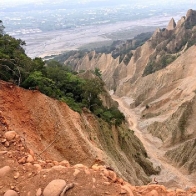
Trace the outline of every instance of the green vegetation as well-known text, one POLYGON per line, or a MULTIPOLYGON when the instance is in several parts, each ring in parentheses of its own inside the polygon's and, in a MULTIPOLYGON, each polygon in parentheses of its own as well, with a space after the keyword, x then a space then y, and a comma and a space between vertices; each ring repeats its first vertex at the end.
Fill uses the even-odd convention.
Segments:
POLYGON ((95 72, 94 70, 95 75, 99 77, 100 79, 102 74, 99 68, 95 68, 95 72))
POLYGON ((177 56, 176 55, 172 55, 168 54, 169 55, 165 55, 160 58, 156 63, 156 61, 152 61, 148 63, 148 64, 145 68, 143 75, 143 77, 153 73, 160 70, 164 68, 168 65, 172 63, 172 62, 176 60, 177 56))
POLYGON ((22 87, 29 89, 35 89, 51 97, 65 102, 74 110, 78 112, 82 112, 82 108, 86 107, 95 114, 109 123, 117 125, 121 124, 125 119, 124 115, 115 108, 107 108, 102 105, 102 102, 99 96, 101 93, 105 92, 104 88, 104 84, 101 78, 101 72, 97 67, 93 73, 98 77, 91 79, 87 79, 79 77, 76 72, 71 71, 68 67, 64 66, 59 63, 55 61, 48 61, 46 64, 42 59, 38 58, 33 59, 33 60, 26 55, 22 46, 26 44, 22 40, 18 40, 2 32, 0 34, 0 79, 3 80, 12 82, 22 87))
POLYGON ((107 109, 102 106, 103 107, 96 107, 94 111, 95 114, 99 117, 100 117, 107 122, 112 124, 119 125, 125 120, 125 116, 116 108, 114 107, 107 109))
POLYGON ((188 123, 189 118, 193 111, 192 110, 192 103, 186 102, 182 104, 181 107, 182 108, 184 108, 182 113, 179 119, 178 123, 179 129, 181 133, 181 137, 182 141, 184 139, 186 130, 188 123))
POLYGON ((4 28, 3 23, 0 19, 0 34, 3 34, 4 28))

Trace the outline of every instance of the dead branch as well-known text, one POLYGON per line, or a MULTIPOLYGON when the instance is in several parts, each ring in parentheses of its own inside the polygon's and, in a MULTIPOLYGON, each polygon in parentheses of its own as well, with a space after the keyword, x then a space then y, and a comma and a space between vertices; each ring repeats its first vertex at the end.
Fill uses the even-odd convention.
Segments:
POLYGON ((65 187, 60 195, 61 196, 65 196, 65 194, 66 192, 74 187, 74 185, 75 184, 71 183, 66 186, 65 187))
POLYGON ((55 138, 44 150, 40 153, 37 155, 39 156, 45 152, 49 147, 53 145, 53 143, 55 143, 59 135, 57 134, 55 138))

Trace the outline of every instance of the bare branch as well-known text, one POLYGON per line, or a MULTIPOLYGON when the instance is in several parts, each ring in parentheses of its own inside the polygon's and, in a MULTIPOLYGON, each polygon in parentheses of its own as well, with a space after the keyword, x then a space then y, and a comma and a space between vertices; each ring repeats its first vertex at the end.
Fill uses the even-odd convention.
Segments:
POLYGON ((16 72, 7 65, 1 64, 0 65, 1 66, 6 68, 14 73, 18 78, 18 86, 20 86, 21 80, 21 73, 18 65, 15 63, 17 61, 14 59, 9 59, 11 60, 7 59, 0 59, 0 61, 8 62, 15 66, 18 71, 18 74, 16 74, 16 72))

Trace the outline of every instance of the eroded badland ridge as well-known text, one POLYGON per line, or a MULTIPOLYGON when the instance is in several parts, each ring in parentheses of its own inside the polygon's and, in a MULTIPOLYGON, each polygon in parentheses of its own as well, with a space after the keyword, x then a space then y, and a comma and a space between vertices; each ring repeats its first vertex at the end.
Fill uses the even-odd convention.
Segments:
MULTIPOLYGON (((123 61, 121 56, 115 58, 110 54, 91 52, 86 54, 82 59, 77 58, 77 55, 72 56, 68 59, 66 59, 65 64, 71 64, 77 71, 82 70, 99 68, 102 72, 102 76, 108 90, 114 91, 115 95, 120 97, 131 110, 138 116, 138 126, 146 136, 149 132, 154 137, 146 138, 152 142, 158 139, 155 146, 163 152, 163 158, 172 165, 180 170, 184 175, 188 175, 188 180, 195 182, 196 164, 195 159, 196 149, 195 119, 195 91, 196 87, 195 74, 195 65, 196 55, 195 51, 196 35, 196 11, 190 9, 186 15, 180 19, 177 23, 172 18, 166 29, 157 29, 149 40, 135 50, 129 51, 125 56, 123 61)), ((180 179, 176 180, 178 185, 180 179)), ((171 180, 170 184, 175 181, 171 180)), ((127 114, 127 118, 131 114, 127 114)), ((161 181, 166 181, 164 180, 160 178, 161 181)))
MULTIPOLYGON (((189 188, 196 184, 196 151, 195 110, 196 70, 195 65, 196 51, 196 11, 189 10, 186 16, 177 23, 172 19, 166 29, 158 29, 149 40, 135 50, 128 50, 127 54, 114 58, 112 54, 104 54, 93 52, 88 53, 81 59, 77 55, 69 57, 65 64, 69 62, 74 67, 76 71, 100 69, 107 89, 113 91, 113 99, 119 102, 119 107, 125 114, 127 122, 119 126, 111 125, 93 115, 88 109, 84 109, 81 114, 73 111, 63 102, 48 97, 35 90, 26 90, 10 83, 0 81, 0 178, 0 194, 6 196, 14 195, 31 196, 87 195, 109 195, 113 196, 122 195, 138 196, 143 195, 149 196, 186 195, 195 196, 196 188, 189 188), (172 188, 168 191, 163 185, 172 188), (160 167, 162 172, 157 176, 160 167), (145 186, 132 186, 149 184, 145 186), (130 130, 126 127, 128 123, 130 130), (176 189, 180 187, 185 190, 176 189)), ((105 104, 111 103, 109 95, 102 95, 101 100, 105 100, 105 104)), ((124 45, 121 49, 132 48, 131 43, 124 45)))

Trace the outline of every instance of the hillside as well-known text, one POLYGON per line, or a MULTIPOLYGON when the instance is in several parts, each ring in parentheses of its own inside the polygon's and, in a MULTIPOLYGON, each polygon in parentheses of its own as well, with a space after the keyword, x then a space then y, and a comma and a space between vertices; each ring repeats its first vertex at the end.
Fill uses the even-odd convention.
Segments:
MULTIPOLYGON (((161 29, 157 29, 149 40, 146 41, 143 45, 132 51, 133 54, 127 66, 123 61, 119 63, 119 57, 113 58, 111 52, 110 54, 90 52, 84 58, 80 59, 73 57, 69 59, 77 71, 82 70, 99 68, 102 72, 102 77, 108 89, 122 100, 126 100, 126 107, 134 112, 137 116, 139 132, 142 134, 148 135, 146 140, 153 141, 158 141, 153 144, 155 149, 161 150, 161 156, 157 159, 163 159, 169 164, 180 171, 184 175, 189 175, 189 179, 195 183, 194 179, 196 174, 195 165, 195 140, 196 136, 195 131, 195 93, 196 85, 195 70, 196 30, 196 11, 192 10, 188 10, 187 14, 181 18, 181 20, 176 23, 172 18, 167 28, 161 29)), ((167 182, 167 178, 165 177, 161 181, 167 182)), ((164 173, 162 170, 160 179, 164 173)), ((66 60, 63 64, 67 64, 66 60)), ((163 165, 159 165, 162 169, 163 165)), ((152 157, 149 152, 149 156, 152 157)))
MULTIPOLYGON (((46 96, 35 90, 26 90, 18 87, 12 84, 1 81, 0 85, 1 117, 2 121, 1 136, 3 136, 6 130, 14 131, 19 135, 25 139, 25 145, 34 151, 36 158, 45 160, 50 159, 57 161, 68 160, 71 164, 75 164, 79 163, 84 164, 89 167, 98 162, 100 162, 114 169, 120 176, 134 184, 140 185, 149 182, 150 180, 148 176, 157 173, 152 166, 152 164, 148 161, 146 152, 141 143, 136 137, 132 131, 129 130, 124 123, 120 126, 111 125, 96 117, 88 110, 84 110, 81 115, 73 111, 64 103, 46 96)), ((5 150, 10 147, 3 141, 0 146, 5 150)))
MULTIPOLYGON (((190 189, 186 192, 180 189, 172 190, 166 190, 165 186, 155 185, 157 179, 147 186, 135 187, 126 182, 119 176, 121 173, 125 176, 128 171, 127 179, 132 182, 138 184, 142 184, 146 176, 143 169, 134 161, 130 153, 134 153, 134 146, 128 146, 134 144, 134 139, 139 144, 141 144, 131 132, 131 138, 128 132, 125 140, 125 136, 121 137, 120 132, 125 131, 122 127, 107 130, 107 125, 96 120, 91 113, 85 112, 81 115, 71 110, 66 104, 50 98, 42 94, 36 90, 33 91, 20 88, 12 84, 0 81, 0 99, 1 103, 0 122, 0 137, 1 141, 0 146, 0 194, 6 196, 41 196, 78 195, 82 196, 91 195, 107 195, 116 196, 120 195, 135 196, 144 195, 148 196, 153 195, 182 195, 186 194, 192 196, 196 193, 196 188, 190 189), (114 137, 111 141, 109 135, 105 136, 103 134, 110 134, 114 137), (128 150, 129 154, 122 152, 128 150), (112 153, 116 153, 114 158, 112 153), (118 177, 114 171, 118 172, 118 177), (113 146, 110 145, 113 140, 113 146), (128 137, 130 140, 127 144, 128 137)), ((141 156, 143 152, 137 149, 137 156, 141 156)), ((143 157, 143 166, 148 164, 143 157)), ((140 148, 142 151, 142 144, 140 148)))

